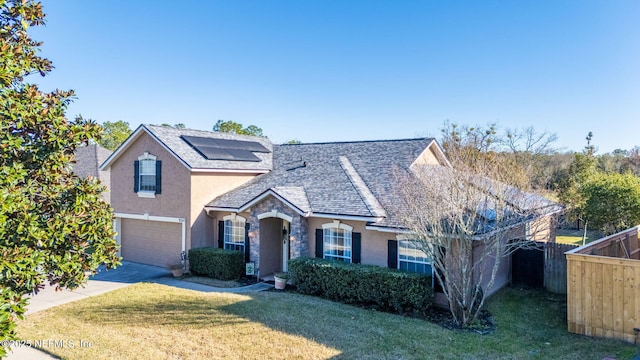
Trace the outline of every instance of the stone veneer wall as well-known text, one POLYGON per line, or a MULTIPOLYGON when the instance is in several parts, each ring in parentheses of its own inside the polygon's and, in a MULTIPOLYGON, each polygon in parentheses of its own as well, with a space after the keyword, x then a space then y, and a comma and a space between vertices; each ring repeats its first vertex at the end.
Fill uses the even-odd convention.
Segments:
POLYGON ((250 259, 256 263, 256 269, 260 267, 259 257, 260 251, 260 219, 258 219, 258 215, 275 210, 279 213, 285 214, 292 217, 290 225, 290 238, 292 235, 294 239, 290 243, 290 258, 295 258, 308 256, 309 246, 309 239, 307 219, 299 215, 288 206, 273 197, 268 198, 251 208, 248 222, 250 225, 249 231, 250 243, 250 259))

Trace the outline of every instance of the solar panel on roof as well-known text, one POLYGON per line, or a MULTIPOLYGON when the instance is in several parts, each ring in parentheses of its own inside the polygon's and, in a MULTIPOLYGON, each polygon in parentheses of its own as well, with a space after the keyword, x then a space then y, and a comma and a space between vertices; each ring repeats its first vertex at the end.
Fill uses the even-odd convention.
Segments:
POLYGON ((253 152, 266 153, 271 152, 261 144, 257 142, 227 139, 223 139, 189 136, 183 136, 180 137, 205 158, 209 160, 251 161, 256 162, 262 161, 253 152))

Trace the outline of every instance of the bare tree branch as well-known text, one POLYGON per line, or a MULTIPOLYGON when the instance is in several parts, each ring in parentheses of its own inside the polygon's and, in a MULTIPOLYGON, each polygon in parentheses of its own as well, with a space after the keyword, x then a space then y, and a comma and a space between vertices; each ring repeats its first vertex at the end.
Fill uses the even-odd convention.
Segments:
POLYGON ((459 170, 442 166, 415 166, 408 170, 396 169, 398 201, 395 215, 410 232, 420 247, 432 260, 434 275, 441 284, 454 319, 461 325, 468 325, 476 319, 485 302, 485 296, 494 286, 502 259, 520 248, 534 246, 535 232, 545 229, 542 220, 546 214, 558 209, 556 205, 540 196, 522 191, 508 183, 509 175, 503 171, 501 162, 490 156, 481 158, 459 170))

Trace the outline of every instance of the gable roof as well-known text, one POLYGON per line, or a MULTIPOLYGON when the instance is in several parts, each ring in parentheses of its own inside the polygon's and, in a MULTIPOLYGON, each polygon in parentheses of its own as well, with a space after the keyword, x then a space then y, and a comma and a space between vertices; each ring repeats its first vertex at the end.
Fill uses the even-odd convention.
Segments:
POLYGON ((261 173, 268 172, 272 167, 272 144, 267 138, 208 131, 185 129, 178 129, 168 126, 146 125, 140 125, 114 152, 101 166, 101 170, 107 169, 139 138, 146 133, 160 144, 180 162, 191 171, 219 171, 261 173), (208 159, 182 137, 192 137, 230 140, 259 143, 263 147, 268 151, 253 152, 258 161, 208 159))
POLYGON ((209 210, 240 212, 244 211, 268 196, 273 196, 286 203, 301 215, 308 216, 346 218, 358 219, 372 223, 384 221, 388 215, 385 207, 393 202, 394 171, 398 168, 408 170, 427 149, 431 149, 438 158, 444 158, 442 150, 435 140, 430 138, 414 139, 277 145, 273 146, 273 169, 270 173, 261 175, 236 189, 218 197, 205 206, 209 210))
POLYGON ((111 155, 111 151, 96 144, 91 144, 84 146, 78 147, 74 155, 74 162, 72 166, 73 172, 80 177, 87 177, 91 176, 105 181, 105 176, 99 172, 99 166, 111 155))

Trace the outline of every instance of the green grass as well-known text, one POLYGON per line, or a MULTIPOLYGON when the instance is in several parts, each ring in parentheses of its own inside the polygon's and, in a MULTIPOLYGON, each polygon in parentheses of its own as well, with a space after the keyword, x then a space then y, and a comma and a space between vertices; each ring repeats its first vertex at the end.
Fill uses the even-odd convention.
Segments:
POLYGON ((344 305, 317 298, 292 293, 264 292, 247 294, 201 293, 146 282, 112 292, 31 315, 17 327, 23 340, 42 339, 74 340, 75 348, 45 349, 56 355, 68 359, 184 359, 217 358, 284 359, 430 359, 602 359, 606 357, 629 360, 636 352, 636 347, 622 342, 591 338, 567 333, 563 298, 538 291, 510 288, 501 291, 489 301, 488 308, 494 315, 498 329, 488 335, 448 330, 426 321, 344 305), (79 348, 79 340, 91 342, 91 347, 79 348))
MULTIPOLYGON (((559 243, 567 244, 582 245, 583 230, 569 229, 558 229, 556 235, 556 242, 559 243)), ((588 230, 586 239, 585 240, 585 244, 595 240, 601 238, 597 232, 588 230)))

